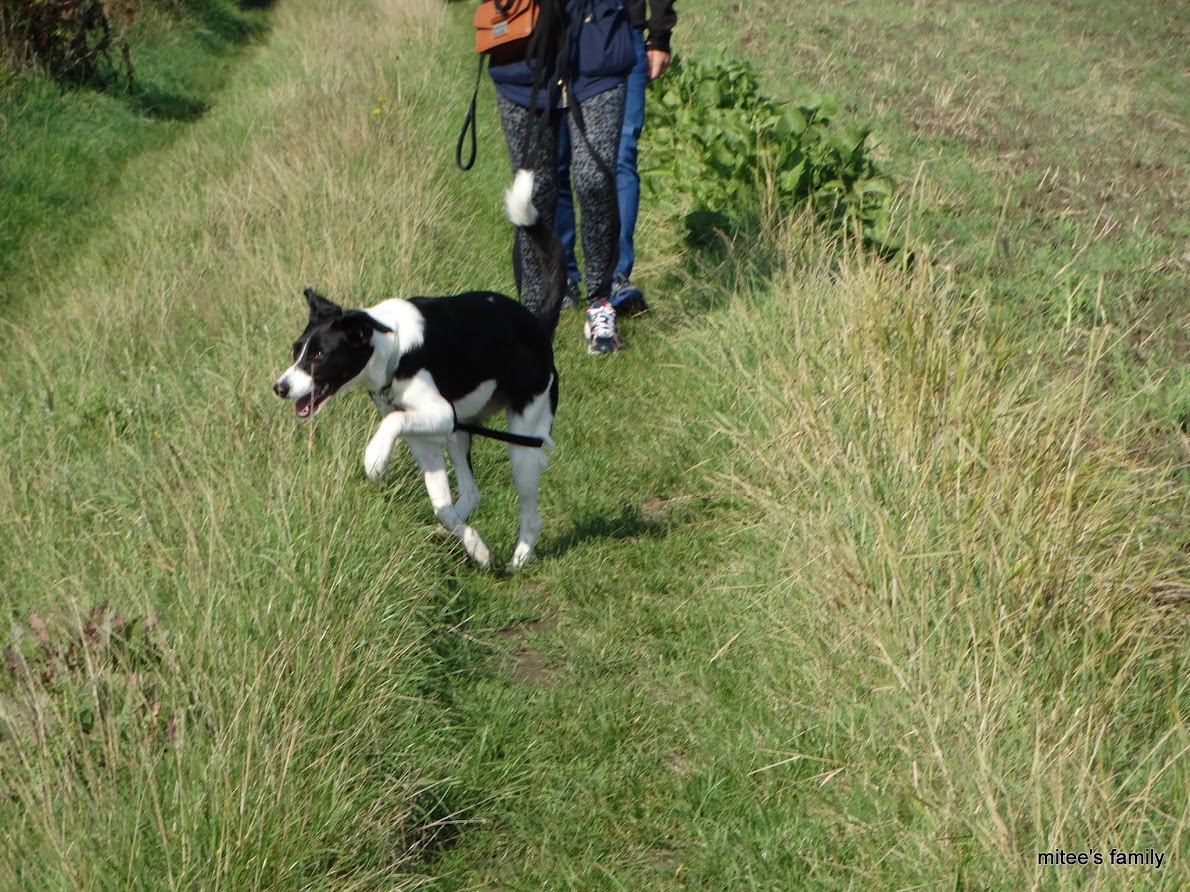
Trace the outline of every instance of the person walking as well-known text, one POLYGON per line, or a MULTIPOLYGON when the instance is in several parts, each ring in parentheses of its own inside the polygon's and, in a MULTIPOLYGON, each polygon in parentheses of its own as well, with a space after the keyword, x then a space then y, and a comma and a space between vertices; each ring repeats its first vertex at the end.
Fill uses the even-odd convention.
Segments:
MULTIPOLYGON (((671 60, 670 40, 677 19, 673 0, 627 0, 633 27, 634 65, 627 78, 624 116, 616 163, 617 197, 620 220, 619 250, 610 302, 620 315, 634 315, 645 311, 647 307, 643 292, 630 282, 635 260, 634 237, 640 202, 640 179, 638 169, 638 145, 644 123, 647 84, 665 72, 671 60)), ((559 193, 555 225, 567 256, 568 272, 566 306, 577 306, 580 301, 579 287, 582 280, 575 255, 576 231, 574 203, 570 188, 571 139, 567 128, 563 125, 559 148, 559 193)))
MULTIPOLYGON (((611 353, 621 345, 610 300, 618 251, 619 213, 614 169, 623 122, 627 78, 634 65, 633 30, 624 0, 540 0, 539 18, 525 58, 488 66, 497 94, 499 112, 513 168, 526 167, 534 172, 533 205, 549 220, 555 216, 558 197, 558 137, 563 124, 576 136, 570 143, 570 171, 581 214, 585 272, 589 298, 584 333, 590 353, 611 353)), ((552 319, 562 306, 542 307, 549 294, 536 254, 519 232, 514 246, 514 271, 522 301, 539 316, 552 319)))

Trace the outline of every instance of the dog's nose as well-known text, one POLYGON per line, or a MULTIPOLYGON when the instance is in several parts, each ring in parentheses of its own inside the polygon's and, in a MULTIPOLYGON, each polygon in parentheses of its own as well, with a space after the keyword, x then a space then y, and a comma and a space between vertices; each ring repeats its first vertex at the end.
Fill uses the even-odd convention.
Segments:
POLYGON ((273 387, 274 392, 280 397, 285 398, 288 396, 289 388, 288 383, 281 379, 276 382, 273 387))

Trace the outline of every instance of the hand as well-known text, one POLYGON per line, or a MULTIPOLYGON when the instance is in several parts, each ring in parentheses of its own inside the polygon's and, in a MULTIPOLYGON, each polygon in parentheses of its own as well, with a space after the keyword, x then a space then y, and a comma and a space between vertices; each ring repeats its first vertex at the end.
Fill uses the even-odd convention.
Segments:
POLYGON ((661 76, 666 70, 670 64, 671 56, 669 52, 658 50, 650 49, 646 51, 648 70, 648 80, 651 81, 661 76))

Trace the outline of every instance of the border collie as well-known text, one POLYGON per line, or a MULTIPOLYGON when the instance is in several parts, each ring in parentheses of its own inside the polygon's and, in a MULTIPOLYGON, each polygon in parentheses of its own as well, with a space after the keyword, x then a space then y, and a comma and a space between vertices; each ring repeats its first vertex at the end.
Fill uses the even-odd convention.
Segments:
POLYGON ((391 298, 367 309, 344 309, 309 288, 304 292, 310 308, 307 326, 293 346, 294 363, 275 383, 274 390, 280 397, 293 401, 299 419, 312 418, 335 395, 363 386, 383 417, 364 454, 364 469, 368 480, 377 481, 385 471, 397 441, 404 439, 420 468, 437 519, 481 566, 489 566, 492 553, 467 520, 481 499, 470 461, 472 435, 477 433, 506 440, 520 509, 519 537, 509 568, 519 568, 531 557, 542 524, 536 497, 557 405, 559 380, 551 348, 565 286, 565 263, 551 220, 540 219, 532 200, 533 174, 521 169, 505 195, 506 215, 535 251, 548 285, 546 297, 536 314, 511 297, 488 291, 470 291, 448 297, 391 298), (508 434, 480 426, 501 409, 506 413, 508 434), (455 468, 458 501, 452 501, 444 448, 455 468))

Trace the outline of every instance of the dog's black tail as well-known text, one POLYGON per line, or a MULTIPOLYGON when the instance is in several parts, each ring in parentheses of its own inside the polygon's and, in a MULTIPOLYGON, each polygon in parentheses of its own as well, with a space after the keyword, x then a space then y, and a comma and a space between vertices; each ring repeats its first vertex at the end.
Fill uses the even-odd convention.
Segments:
POLYGON ((505 192, 505 208, 509 219, 520 231, 525 233, 535 249, 543 288, 543 294, 523 294, 521 276, 520 238, 515 241, 514 260, 518 291, 522 292, 522 299, 552 340, 558 324, 567 282, 567 268, 563 248, 555 230, 553 219, 543 219, 533 204, 532 196, 534 175, 529 169, 517 170, 514 182, 505 192))

